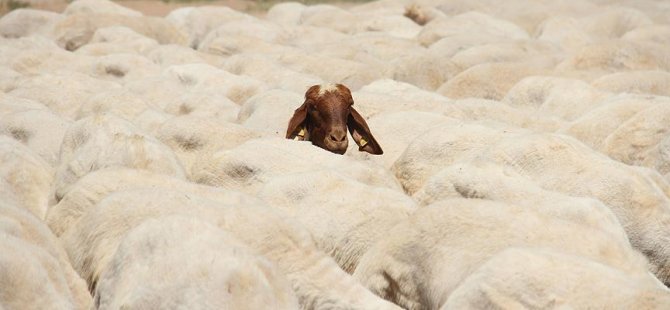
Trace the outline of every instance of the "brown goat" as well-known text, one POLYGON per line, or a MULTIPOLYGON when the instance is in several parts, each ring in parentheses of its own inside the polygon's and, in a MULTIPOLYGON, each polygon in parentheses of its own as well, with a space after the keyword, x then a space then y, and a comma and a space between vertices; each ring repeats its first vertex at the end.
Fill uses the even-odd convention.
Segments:
POLYGON ((383 151, 371 133, 369 128, 363 117, 352 107, 354 103, 350 90, 342 84, 333 85, 315 85, 309 88, 305 95, 305 102, 296 110, 288 125, 286 138, 299 140, 310 141, 315 145, 334 153, 341 154, 345 153, 348 145, 347 128, 360 150, 377 155, 383 154, 383 151))

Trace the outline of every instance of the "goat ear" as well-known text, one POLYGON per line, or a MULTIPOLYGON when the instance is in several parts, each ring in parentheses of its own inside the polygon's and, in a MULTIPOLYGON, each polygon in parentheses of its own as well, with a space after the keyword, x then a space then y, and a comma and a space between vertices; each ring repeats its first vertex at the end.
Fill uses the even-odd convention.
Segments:
POLYGON ((304 140, 308 140, 309 137, 307 131, 307 107, 308 103, 306 100, 300 107, 295 110, 294 114, 290 120, 288 126, 286 136, 287 139, 293 139, 302 141, 304 140))
POLYGON ((369 128, 363 117, 351 106, 350 111, 347 123, 348 129, 357 145, 359 146, 359 151, 364 151, 375 155, 379 155, 383 154, 383 151, 376 140, 371 133, 369 128))

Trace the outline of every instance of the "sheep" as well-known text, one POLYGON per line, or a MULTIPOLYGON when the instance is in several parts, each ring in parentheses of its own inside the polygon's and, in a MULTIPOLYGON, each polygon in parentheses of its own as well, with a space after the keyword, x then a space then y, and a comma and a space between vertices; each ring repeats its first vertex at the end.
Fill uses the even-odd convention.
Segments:
POLYGON ((106 0, 78 0, 74 1, 67 6, 63 12, 63 15, 86 14, 104 13, 113 14, 117 14, 127 16, 138 17, 142 16, 142 13, 125 7, 114 3, 114 2, 106 0))
POLYGON ((448 199, 419 209, 409 218, 390 229, 386 237, 378 241, 361 259, 353 276, 374 293, 407 309, 439 309, 466 278, 497 253, 514 246, 555 249, 565 253, 589 258, 631 275, 647 274, 646 261, 642 255, 632 249, 627 239, 616 237, 594 228, 578 224, 517 205, 476 199, 448 199))
POLYGON ((0 37, 9 38, 15 38, 33 35, 40 35, 49 36, 49 30, 57 23, 64 18, 62 15, 52 12, 25 8, 13 10, 3 15, 0 19, 0 37))
POLYGON ((9 92, 12 96, 33 100, 46 105, 54 112, 66 120, 73 120, 81 103, 87 98, 97 93, 105 90, 120 89, 121 87, 118 83, 109 81, 109 82, 102 81, 81 73, 73 72, 60 72, 58 73, 48 73, 29 78, 25 78, 20 81, 15 89, 9 92))
MULTIPOLYGON (((425 131, 441 123, 449 120, 449 118, 439 113, 434 113, 412 110, 406 110, 395 112, 383 112, 375 115, 368 120, 368 124, 375 129, 376 136, 380 143, 384 145, 384 155, 380 157, 378 161, 386 168, 390 168, 411 142, 418 137, 425 131), (412 130, 407 130, 407 128, 412 128, 412 130)), ((348 151, 348 155, 354 157, 364 156, 369 153, 363 153, 348 151)), ((376 160, 377 156, 371 159, 376 160)), ((352 144, 351 149, 355 148, 352 144)))
POLYGON ((87 44, 77 49, 75 53, 79 55, 101 56, 105 55, 146 53, 158 47, 159 43, 155 39, 149 38, 136 32, 132 29, 124 26, 110 26, 99 28, 95 31, 87 44))
POLYGON ((670 53, 670 49, 666 46, 659 44, 647 42, 632 42, 621 40, 613 40, 585 46, 556 66, 555 71, 559 73, 568 72, 572 70, 593 72, 598 76, 611 73, 623 71, 644 70, 670 70, 670 60, 665 56, 670 53))
POLYGON ((373 163, 360 162, 344 156, 340 156, 316 147, 304 142, 277 138, 261 138, 250 140, 233 149, 216 152, 210 156, 204 158, 194 165, 191 180, 197 183, 251 193, 256 193, 261 186, 273 178, 279 176, 318 169, 323 170, 333 169, 344 175, 366 184, 394 189, 400 188, 394 177, 385 169, 373 163))
POLYGON ((262 137, 262 134, 247 127, 232 123, 224 122, 199 116, 189 116, 191 115, 172 118, 159 127, 155 137, 173 150, 186 170, 187 175, 192 175, 192 168, 196 162, 206 157, 215 152, 234 148, 251 139, 262 137))
POLYGON ((6 184, 6 188, 14 195, 17 205, 29 211, 36 217, 40 219, 44 219, 51 201, 52 188, 54 181, 53 168, 28 148, 17 141, 6 136, 0 136, 0 179, 6 184))
POLYGON ((93 306, 91 295, 87 292, 85 283, 72 268, 65 253, 58 240, 41 221, 27 211, 6 203, 5 196, 0 203, 0 246, 4 249, 0 253, 0 304, 11 309, 86 309, 93 306))
POLYGON ((257 195, 270 206, 281 210, 290 217, 298 221, 311 233, 318 248, 333 257, 343 270, 349 273, 354 271, 359 259, 375 241, 383 237, 388 229, 409 216, 416 208, 415 202, 401 192, 390 189, 371 186, 363 184, 329 171, 318 171, 290 175, 285 177, 277 177, 266 183, 257 195))
POLYGON ((463 70, 460 66, 441 54, 430 51, 420 53, 419 51, 411 55, 402 56, 394 59, 391 62, 393 70, 392 74, 392 78, 396 81, 408 83, 419 87, 423 89, 433 91, 437 89, 448 80, 455 76, 463 70))
POLYGON ((539 59, 538 61, 488 63, 480 64, 463 71, 446 82, 438 88, 437 92, 443 95, 454 99, 469 98, 473 97, 496 100, 501 100, 516 83, 527 76, 544 74, 548 68, 554 65, 548 60, 539 59))
POLYGON ((630 275, 597 261, 548 249, 511 248, 496 255, 485 263, 462 282, 440 309, 443 310, 473 308, 513 308, 517 307, 538 309, 543 308, 601 308, 660 309, 670 307, 670 295, 667 289, 655 281, 653 277, 644 274, 638 275, 630 275))
POLYGON ((189 90, 196 92, 209 92, 213 94, 220 94, 225 96, 235 103, 242 104, 245 100, 262 91, 266 90, 264 83, 250 77, 234 75, 226 71, 207 64, 189 64, 183 65, 169 66, 163 73, 163 77, 168 79, 177 80, 189 90))
POLYGON ((353 140, 359 147, 359 151, 363 151, 380 156, 384 152, 372 134, 364 118, 353 107, 354 102, 349 89, 341 84, 328 84, 324 85, 315 85, 310 87, 305 94, 305 102, 296 109, 289 122, 285 138, 312 142, 312 144, 337 154, 345 154, 348 145, 347 130, 351 133, 353 140))
POLYGON ((189 91, 181 95, 174 100, 168 103, 163 107, 163 111, 177 117, 183 116, 205 118, 213 120, 223 123, 234 122, 236 119, 241 107, 223 94, 215 91, 189 91))
POLYGON ((213 187, 195 184, 176 178, 158 174, 147 171, 124 168, 109 168, 95 171, 86 175, 74 184, 71 189, 57 204, 49 208, 45 221, 56 236, 60 236, 74 226, 87 211, 93 208, 96 204, 109 195, 117 191, 152 188, 170 190, 178 190, 182 192, 195 194, 224 204, 247 205, 260 203, 259 199, 245 194, 213 187))
POLYGON ((266 14, 266 19, 273 22, 278 24, 287 26, 292 25, 299 25, 302 13, 302 12, 307 6, 301 3, 297 2, 287 1, 289 2, 280 2, 276 4, 269 8, 266 14))
MULTIPOLYGON (((307 74, 287 69, 280 65, 278 61, 267 55, 255 53, 238 53, 227 58, 222 68, 234 74, 249 76, 264 82, 269 86, 270 90, 266 92, 257 94, 261 96, 276 91, 290 91, 300 93, 304 91, 305 85, 320 84, 324 82, 317 76, 313 74, 307 74)), ((250 97, 247 101, 251 100, 250 97)))
MULTIPOLYGON (((283 137, 286 126, 286 120, 291 118, 293 111, 299 107, 303 98, 299 93, 280 89, 274 89, 255 95, 247 100, 240 108, 237 118, 237 122, 250 129, 264 132, 279 137, 283 137)), ((304 85, 300 88, 304 89, 304 85)))
POLYGON ((499 36, 513 40, 521 40, 529 38, 529 34, 518 26, 506 21, 484 14, 477 12, 470 12, 450 17, 439 17, 434 19, 427 23, 417 37, 417 39, 423 46, 429 46, 442 38, 450 36, 451 34, 466 33, 477 33, 477 35, 488 35, 499 36))
POLYGON ((155 40, 162 44, 166 44, 170 43, 182 45, 187 45, 187 40, 186 35, 182 33, 171 24, 163 19, 157 17, 135 16, 130 16, 108 13, 93 13, 89 14, 75 14, 68 16, 54 26, 54 36, 55 40, 59 46, 69 51, 74 51, 88 43, 94 33, 97 29, 112 26, 124 26, 155 40))
POLYGON ((663 96, 670 96, 670 73, 658 70, 644 71, 620 72, 602 76, 591 83, 594 87, 604 91, 615 93, 628 93, 649 94, 663 96))
POLYGON ((623 40, 636 41, 647 41, 662 44, 666 44, 670 43, 670 26, 666 25, 653 24, 653 25, 638 27, 626 33, 621 37, 623 40))
POLYGON ((120 117, 128 120, 132 120, 146 110, 152 107, 151 103, 147 102, 137 95, 132 93, 123 87, 122 89, 104 90, 95 94, 93 94, 81 103, 75 116, 74 119, 78 120, 93 116, 97 114, 109 113, 113 113, 120 117))
POLYGON ((521 175, 535 182, 544 189, 576 196, 592 197, 601 200, 613 211, 623 226, 634 247, 645 254, 650 261, 650 269, 663 283, 670 283, 670 268, 667 263, 668 249, 665 241, 668 237, 667 224, 670 219, 670 204, 668 184, 657 172, 623 164, 593 150, 574 139, 563 135, 534 133, 506 128, 495 129, 488 127, 453 123, 433 128, 412 143, 392 167, 407 193, 414 194, 425 184, 426 180, 438 172, 437 167, 443 167, 457 162, 481 158, 512 169, 521 175))
POLYGON ((516 107, 530 109, 560 117, 566 120, 574 120, 595 108, 604 100, 611 96, 611 94, 597 89, 581 80, 546 76, 531 76, 520 80, 508 91, 502 100, 503 102, 516 107))
POLYGON ((639 95, 631 95, 624 94, 608 97, 600 102, 593 108, 571 122, 566 124, 558 132, 570 135, 578 139, 595 150, 603 150, 604 142, 606 138, 622 124, 639 112, 654 105, 665 101, 663 97, 654 97, 639 95))
MULTIPOLYGON (((651 106, 633 115, 607 136, 603 144, 603 151, 611 157, 624 163, 628 164, 639 165, 644 162, 646 153, 657 145, 663 139, 667 136, 670 129, 668 122, 670 122, 670 98, 665 97, 659 103, 651 106)), ((670 172, 667 168, 659 171, 660 173, 665 174, 670 172)))
POLYGON ((539 41, 550 42, 561 47, 565 50, 571 52, 575 52, 587 45, 594 43, 594 39, 582 26, 578 19, 572 17, 560 16, 554 16, 544 20, 538 27, 537 32, 537 38, 539 41))
POLYGON ((228 233, 209 223, 196 217, 176 216, 168 216, 147 220, 128 232, 122 239, 111 261, 108 271, 103 274, 96 288, 95 297, 98 309, 139 308, 210 308, 258 309, 262 308, 285 309, 298 309, 298 302, 287 280, 270 261, 259 255, 228 233))
POLYGON ((179 178, 185 178, 186 174, 182 165, 172 151, 158 140, 139 130, 129 122, 112 114, 99 114, 77 121, 67 130, 63 139, 60 155, 60 165, 56 171, 55 190, 56 200, 62 198, 67 192, 70 186, 89 172, 108 167, 125 167, 142 169, 175 176, 179 178))
POLYGON ((364 288, 342 270, 328 257, 317 249, 309 233, 280 213, 261 204, 243 205, 231 205, 221 204, 195 195, 185 194, 178 191, 153 189, 118 192, 107 197, 86 213, 82 219, 70 230, 60 237, 75 269, 86 279, 92 291, 97 291, 100 277, 111 270, 110 264, 124 236, 131 230, 145 221, 163 216, 176 215, 192 216, 209 222, 225 230, 255 251, 270 260, 289 280, 302 308, 307 309, 336 308, 399 309, 393 305, 378 298, 364 288))
POLYGON ((24 111, 20 111, 2 116, 0 116, 0 133, 11 137, 25 145, 29 148, 43 160, 52 167, 56 167, 58 164, 60 147, 64 134, 71 123, 63 119, 49 110, 43 109, 31 109, 24 111))
POLYGON ((424 186, 412 196, 423 207, 443 200, 455 198, 482 199, 509 203, 540 211, 544 214, 549 215, 599 230, 621 240, 627 240, 626 234, 614 213, 603 203, 597 199, 582 197, 574 197, 560 193, 543 189, 534 182, 525 178, 510 168, 498 165, 485 160, 475 160, 465 163, 457 163, 446 167, 430 178, 424 186))
POLYGON ((370 117, 382 112, 396 112, 412 110, 436 113, 442 113, 451 115, 453 113, 461 115, 451 107, 451 100, 448 98, 433 92, 423 90, 414 85, 389 79, 380 79, 366 85, 353 93, 356 103, 361 114, 370 117))
POLYGON ((192 48, 197 48, 209 33, 220 26, 235 21, 257 21, 252 16, 223 6, 202 6, 198 7, 182 7, 172 11, 164 18, 184 34, 188 35, 188 45, 192 48))

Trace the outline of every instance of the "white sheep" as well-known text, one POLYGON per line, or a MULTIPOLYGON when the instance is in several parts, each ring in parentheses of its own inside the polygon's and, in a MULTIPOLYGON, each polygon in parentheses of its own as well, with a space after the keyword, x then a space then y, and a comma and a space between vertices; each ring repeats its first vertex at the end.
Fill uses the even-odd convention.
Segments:
MULTIPOLYGON (((23 78, 9 94, 13 96, 32 100, 43 104, 50 108, 53 112, 65 119, 70 120, 74 119, 81 104, 87 98, 99 92, 122 88, 118 83, 109 81, 102 81, 81 73, 62 71, 58 73, 47 73, 28 78, 23 78)), ((58 66, 61 66, 60 61, 58 66)))
POLYGON ((4 200, 0 205, 0 245, 3 249, 0 253, 0 304, 9 309, 85 309, 93 306, 91 297, 86 288, 86 284, 72 268, 65 253, 58 240, 41 221, 25 210, 7 204, 4 200))
POLYGON ((262 133, 234 123, 223 122, 201 116, 188 116, 177 117, 167 120, 164 124, 160 126, 155 134, 156 138, 172 149, 186 170, 187 175, 191 175, 193 167, 201 160, 205 159, 213 153, 219 151, 234 148, 249 140, 261 137, 262 133))
POLYGON ((169 148, 156 139, 144 133, 127 121, 112 114, 98 114, 75 122, 65 133, 60 154, 60 164, 56 173, 55 190, 56 198, 59 199, 64 196, 70 186, 89 172, 108 167, 125 167, 142 169, 182 178, 186 176, 183 166, 169 148))
POLYGON ((361 259, 353 275, 374 293, 407 309, 439 309, 466 278, 497 253, 514 246, 550 248, 574 255, 583 256, 610 266, 628 274, 638 275, 647 273, 647 264, 642 255, 632 249, 627 239, 618 238, 602 231, 516 205, 477 199, 455 199, 447 200, 419 209, 409 218, 389 230, 386 238, 381 239, 361 259))
POLYGON ((85 14, 98 13, 119 14, 119 15, 139 17, 143 14, 135 10, 130 9, 126 7, 107 0, 78 0, 70 3, 63 12, 63 15, 85 14))
POLYGON ((280 210, 303 225, 312 235, 318 248, 333 257, 343 270, 352 274, 360 258, 378 239, 383 238, 388 230, 399 222, 407 218, 416 208, 415 202, 401 192, 385 188, 371 186, 363 184, 329 171, 299 173, 284 177, 277 177, 266 183, 259 192, 259 197, 271 206, 280 210))
POLYGON ((19 8, 6 13, 0 19, 0 37, 13 38, 23 37, 33 35, 39 35, 48 36, 51 29, 54 25, 64 18, 61 14, 47 11, 27 8, 19 8))
POLYGON ((670 202, 667 182, 656 172, 626 165, 598 153, 572 138, 563 135, 531 133, 505 128, 495 129, 481 126, 448 124, 429 131, 412 143, 394 165, 393 169, 408 193, 413 194, 433 175, 439 171, 438 167, 444 167, 457 162, 476 159, 488 160, 506 167, 535 182, 542 188, 575 196, 592 197, 600 200, 610 207, 626 230, 633 246, 647 256, 651 264, 650 269, 663 283, 668 283, 670 268, 667 264, 668 248, 665 241, 668 237, 667 224, 670 219, 670 202))
POLYGON ((239 205, 255 204, 259 202, 257 198, 237 192, 226 190, 219 188, 190 183, 174 177, 153 173, 148 171, 114 167, 95 171, 88 174, 75 183, 65 196, 55 205, 50 208, 46 218, 46 222, 55 235, 59 236, 75 225, 86 212, 107 196, 117 191, 136 189, 144 189, 153 188, 169 190, 178 190, 182 192, 195 194, 224 204, 239 205))
POLYGON ((191 179, 199 183, 252 193, 257 192, 263 184, 278 176, 314 170, 335 170, 348 177, 370 185, 395 189, 399 188, 397 182, 389 172, 381 167, 371 163, 359 162, 345 156, 338 155, 314 146, 310 143, 277 138, 264 138, 250 140, 233 149, 220 151, 204 158, 193 167, 193 173, 191 179))
POLYGON ((7 190, 12 193, 16 201, 18 207, 24 208, 40 219, 44 219, 51 201, 52 193, 52 188, 54 181, 54 172, 52 167, 28 148, 17 141, 6 136, 0 136, 0 179, 4 181, 7 190))
POLYGON ((103 274, 96 288, 95 294, 96 304, 98 309, 141 308, 202 308, 251 309, 269 308, 278 309, 298 309, 298 302, 288 281, 269 260, 259 255, 228 233, 208 222, 195 217, 177 216, 167 216, 147 220, 128 232, 123 238, 110 263, 109 269, 103 274))
POLYGON ((0 116, 0 133, 11 137, 27 146, 51 166, 55 168, 58 164, 60 147, 64 134, 71 123, 67 121, 50 111, 43 109, 32 109, 30 110, 22 111, 0 116))
POLYGON ((670 307, 670 294, 666 288, 646 274, 634 275, 627 274, 600 262, 582 257, 545 249, 519 248, 510 248, 493 257, 463 281, 440 309, 443 310, 473 308, 553 308, 610 308, 660 309, 670 307))
POLYGON ((310 235, 296 223, 270 208, 259 204, 245 205, 229 205, 173 190, 150 189, 121 192, 108 196, 85 214, 83 218, 70 230, 60 237, 75 269, 86 279, 90 287, 95 289, 101 276, 110 271, 110 263, 123 237, 131 230, 147 220, 169 215, 194 216, 214 224, 228 232, 258 253, 270 259, 289 280, 295 293, 304 309, 338 308, 393 309, 398 308, 373 295, 337 266, 334 261, 317 249, 310 235))

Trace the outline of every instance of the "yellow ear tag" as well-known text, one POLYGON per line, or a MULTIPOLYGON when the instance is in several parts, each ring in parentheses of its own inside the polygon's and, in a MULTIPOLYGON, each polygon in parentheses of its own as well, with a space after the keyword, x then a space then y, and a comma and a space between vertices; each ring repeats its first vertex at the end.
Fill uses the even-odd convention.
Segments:
POLYGON ((304 140, 305 132, 305 128, 303 127, 294 139, 295 140, 304 140))
POLYGON ((359 146, 361 147, 365 147, 363 146, 367 145, 368 141, 366 140, 364 139, 366 138, 361 138, 359 141, 359 146))

